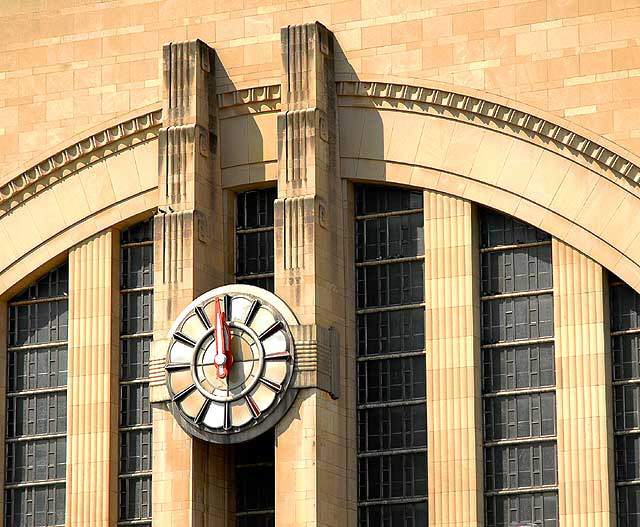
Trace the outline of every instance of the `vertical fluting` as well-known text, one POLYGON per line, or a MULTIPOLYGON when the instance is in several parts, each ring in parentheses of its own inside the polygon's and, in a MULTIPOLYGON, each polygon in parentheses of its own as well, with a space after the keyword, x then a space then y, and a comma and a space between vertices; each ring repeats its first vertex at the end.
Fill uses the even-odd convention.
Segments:
POLYGON ((476 248, 472 204, 468 201, 436 192, 426 192, 424 202, 425 236, 425 288, 427 351, 427 392, 429 512, 429 524, 442 526, 473 527, 483 525, 482 506, 482 433, 480 411, 479 348, 477 285, 476 248))
POLYGON ((118 380, 117 361, 117 309, 114 309, 113 292, 117 287, 116 277, 118 257, 113 250, 115 234, 111 231, 104 231, 73 248, 69 255, 70 289, 69 294, 68 408, 69 422, 68 426, 67 511, 67 525, 78 527, 107 527, 115 524, 115 515, 117 494, 116 467, 118 412, 117 385, 118 380))

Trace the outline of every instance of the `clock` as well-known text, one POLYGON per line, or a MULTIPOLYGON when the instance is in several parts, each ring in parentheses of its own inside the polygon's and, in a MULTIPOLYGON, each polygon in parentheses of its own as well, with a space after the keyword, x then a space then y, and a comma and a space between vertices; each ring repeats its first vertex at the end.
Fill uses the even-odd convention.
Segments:
POLYGON ((258 287, 236 284, 217 288, 202 295, 186 307, 171 327, 165 369, 172 413, 182 427, 191 435, 215 443, 233 443, 249 440, 272 427, 286 412, 294 400, 297 391, 293 386, 295 348, 290 326, 299 324, 286 304, 275 295, 258 287))

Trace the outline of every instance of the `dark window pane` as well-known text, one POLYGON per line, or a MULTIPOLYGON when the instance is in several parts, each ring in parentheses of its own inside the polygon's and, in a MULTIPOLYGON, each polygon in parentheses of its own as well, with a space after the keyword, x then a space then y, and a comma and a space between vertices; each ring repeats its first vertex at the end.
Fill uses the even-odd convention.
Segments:
POLYGON ((277 191, 276 187, 248 191, 237 195, 237 229, 252 229, 273 226, 274 222, 273 216, 274 210, 274 202, 277 197, 277 191))
POLYGON ((623 285, 611 287, 611 330, 615 331, 633 329, 640 327, 640 296, 632 288, 625 284, 623 285))
POLYGON ((424 254, 424 227, 423 214, 419 213, 390 216, 358 220, 356 224, 356 262, 416 256, 424 254))
POLYGON ((492 348, 483 350, 483 393, 489 393, 504 390, 510 390, 553 386, 555 382, 554 349, 553 343, 544 343, 542 344, 504 348, 492 348))
POLYGON ((363 457, 358 460, 359 482, 359 500, 364 501, 371 500, 397 498, 418 497, 427 495, 427 452, 416 452, 418 453, 363 457))
POLYGON ((640 427, 640 385, 636 384, 622 385, 614 386, 615 420, 615 429, 618 431, 630 430, 640 427))
POLYGON ((488 344, 526 339, 532 339, 553 336, 553 299, 552 294, 542 294, 542 295, 502 298, 484 301, 481 306, 482 318, 482 344, 488 344))
POLYGON ((426 446, 427 442, 426 433, 426 408, 424 404, 412 404, 414 405, 401 406, 381 407, 358 410, 359 452, 372 451, 386 451, 390 450, 426 446))
POLYGON ((426 368, 424 356, 373 360, 358 363, 358 403, 388 402, 424 398, 426 394, 426 368))
POLYGON ((512 396, 493 397, 484 399, 484 418, 485 440, 490 441, 504 439, 515 439, 555 435, 556 431, 555 424, 555 393, 549 393, 527 394, 512 396))
POLYGON ((426 527, 428 524, 428 509, 426 500, 415 503, 404 503, 381 505, 377 504, 373 505, 360 506, 358 510, 358 527, 426 527))
POLYGON ((43 300, 49 298, 64 296, 68 296, 68 263, 65 262, 25 288, 25 289, 12 298, 10 302, 16 302, 30 300, 43 300))
POLYGON ((558 527, 558 498, 556 492, 537 493, 514 495, 503 495, 487 497, 485 503, 486 527, 511 527, 523 524, 529 524, 541 527, 558 527))
POLYGON ((66 341, 68 337, 68 299, 24 305, 9 306, 9 346, 17 346, 55 342, 66 341))
POLYGON ((149 376, 149 364, 151 337, 128 338, 121 340, 121 354, 120 375, 121 381, 127 381, 141 378, 145 378, 149 376))
POLYGON ((151 430, 133 430, 120 433, 120 473, 125 474, 134 472, 151 470, 151 430))
POLYGON ((425 349, 425 317, 423 308, 415 308, 358 315, 358 355, 362 356, 393 353, 417 352, 425 349))
POLYGON ((357 286, 358 308, 367 308, 380 307, 419 303, 423 301, 424 289, 424 263, 420 261, 413 261, 361 267, 357 268, 357 286))
POLYGON ((640 335, 636 334, 630 334, 626 335, 612 336, 613 370, 613 377, 615 381, 620 380, 635 379, 640 377, 640 335))
POLYGON ((396 187, 368 185, 355 186, 356 214, 363 215, 419 209, 423 208, 423 195, 422 191, 415 191, 396 187))
POLYGON ((557 484, 556 453, 556 447, 555 442, 543 442, 545 443, 524 444, 490 447, 485 449, 485 490, 490 491, 530 487, 557 484))
POLYGON ((148 383, 137 383, 135 384, 129 384, 121 385, 120 390, 120 426, 124 427, 151 424, 151 408, 149 398, 149 387, 148 383))
POLYGON ((152 331, 153 291, 136 291, 138 292, 125 293, 121 294, 121 335, 129 335, 152 331))
POLYGON ((152 509, 151 480, 150 476, 125 477, 119 480, 119 521, 145 519, 150 518, 152 509))
POLYGON ((236 275, 241 276, 256 274, 273 273, 274 267, 274 234, 273 230, 236 235, 237 250, 236 263, 236 275))
POLYGON ((274 470, 275 454, 275 438, 272 430, 248 442, 234 447, 235 461, 236 503, 237 523, 250 527, 258 527, 264 525, 274 525, 275 517, 275 474, 274 470))
POLYGON ((65 484, 59 484, 43 486, 30 487, 5 490, 5 525, 13 527, 44 527, 65 524, 65 484))
POLYGON ((121 251, 121 288, 126 289, 152 286, 153 282, 153 245, 146 245, 142 246, 124 247, 121 251))
POLYGON ((40 435, 66 432, 66 392, 49 393, 7 397, 7 438, 13 438, 28 435, 40 435))
POLYGON ((481 248, 494 247, 504 245, 510 245, 546 241, 551 239, 550 235, 526 223, 504 214, 488 209, 482 209, 480 214, 481 234, 481 248))
POLYGON ((6 444, 6 483, 20 483, 58 479, 64 479, 66 474, 66 438, 45 439, 30 441, 11 442, 6 444))
POLYGON ((552 287, 552 269, 551 244, 543 246, 513 249, 502 251, 481 253, 481 294, 490 295, 548 289, 552 287))
POLYGON ((28 349, 9 352, 7 355, 8 361, 8 393, 27 390, 53 388, 65 386, 67 382, 67 346, 56 346, 54 347, 28 349))
POLYGON ((640 524, 640 486, 634 485, 630 486, 617 487, 618 522, 618 527, 638 527, 640 524))
POLYGON ((137 243, 153 241, 153 217, 147 220, 136 224, 121 232, 121 244, 137 243))

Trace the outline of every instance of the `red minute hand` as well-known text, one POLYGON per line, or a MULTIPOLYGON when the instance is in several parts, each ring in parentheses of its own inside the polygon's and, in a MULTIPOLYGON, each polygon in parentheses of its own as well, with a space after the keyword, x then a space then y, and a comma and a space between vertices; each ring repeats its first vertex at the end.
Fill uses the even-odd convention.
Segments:
POLYGON ((214 357, 214 361, 217 368, 217 376, 222 379, 227 377, 230 369, 233 364, 233 358, 230 344, 231 338, 229 325, 226 321, 225 316, 221 309, 219 298, 215 298, 215 334, 216 338, 215 342, 216 352, 214 357))

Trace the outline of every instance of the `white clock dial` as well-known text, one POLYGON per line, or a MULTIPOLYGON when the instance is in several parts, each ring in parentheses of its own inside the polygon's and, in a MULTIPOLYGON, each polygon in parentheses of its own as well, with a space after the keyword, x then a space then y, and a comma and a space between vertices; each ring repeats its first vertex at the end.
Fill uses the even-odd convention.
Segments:
MULTIPOLYGON (((227 286, 206 294, 192 303, 175 323, 170 333, 171 338, 166 362, 167 382, 172 401, 172 410, 179 413, 181 424, 195 435, 217 442, 230 442, 233 435, 247 430, 266 421, 283 399, 292 402, 292 396, 285 397, 285 392, 290 386, 294 365, 294 345, 286 318, 269 301, 273 297, 282 305, 278 298, 261 289, 249 286, 227 286)), ((290 320, 296 320, 291 313, 285 313, 290 320)))

